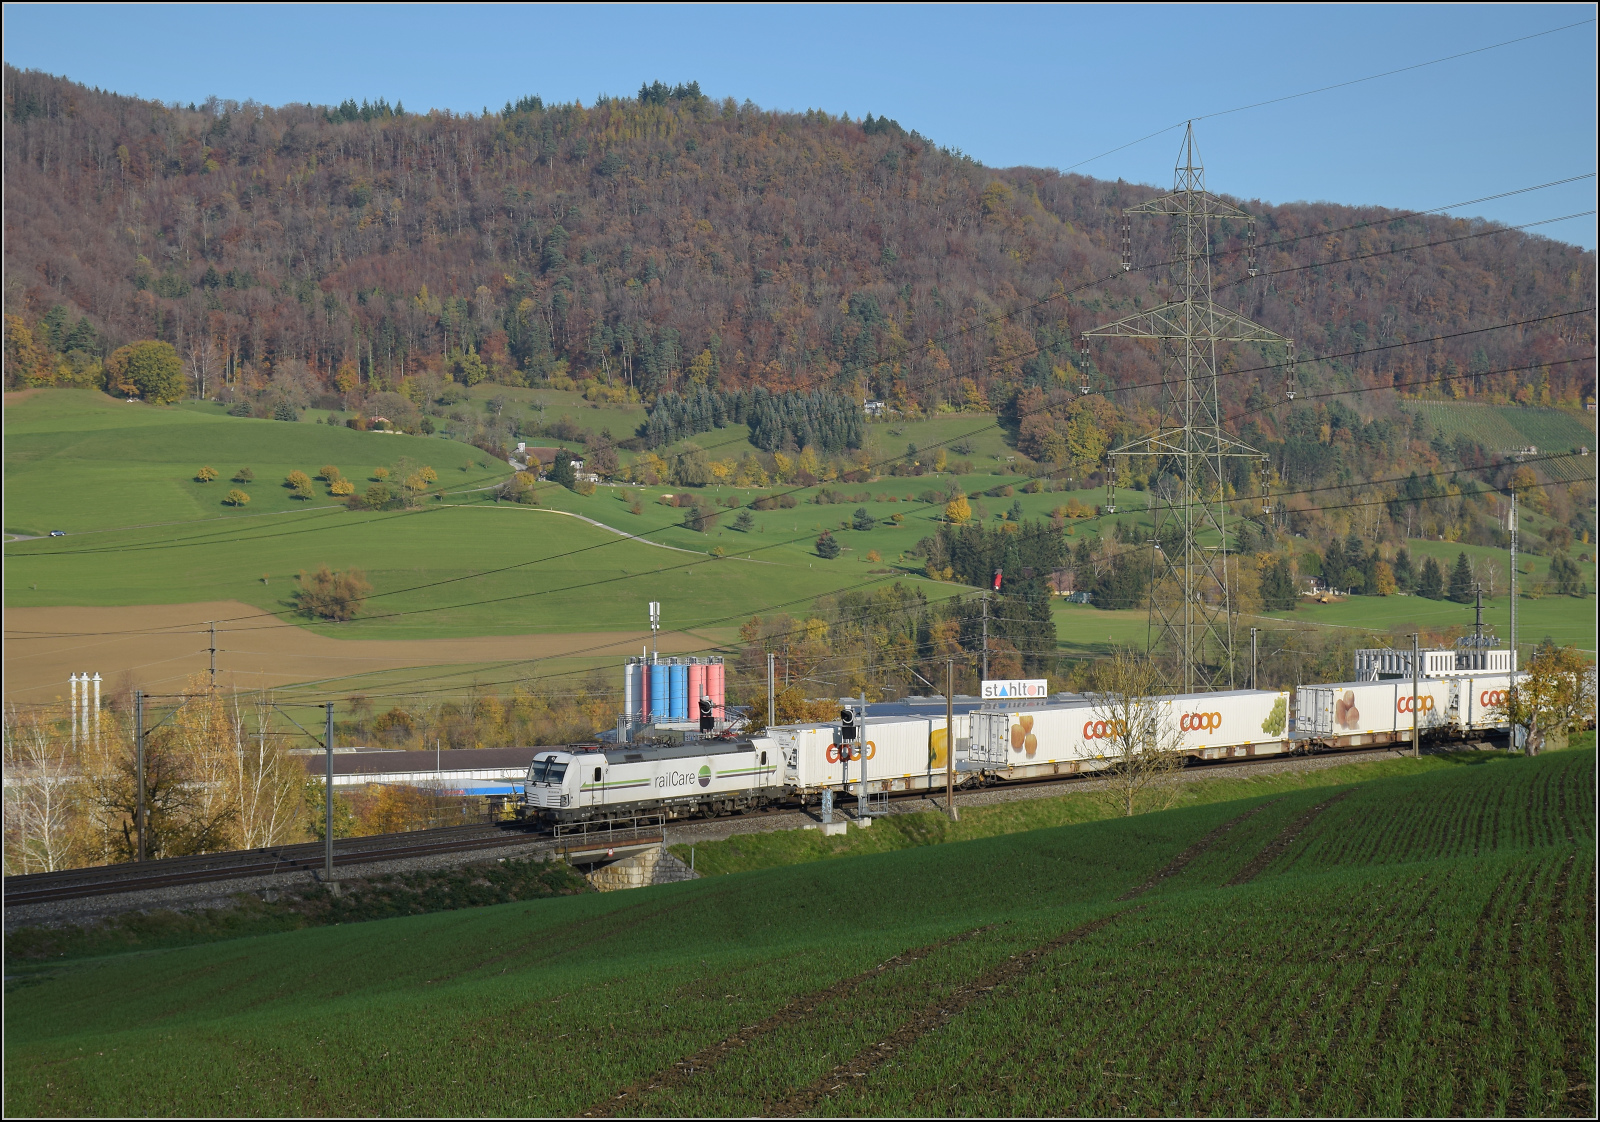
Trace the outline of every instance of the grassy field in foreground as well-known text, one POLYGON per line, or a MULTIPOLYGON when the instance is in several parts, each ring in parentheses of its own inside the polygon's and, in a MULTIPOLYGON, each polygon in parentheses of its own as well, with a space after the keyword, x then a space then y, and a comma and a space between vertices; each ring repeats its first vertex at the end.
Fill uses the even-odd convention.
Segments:
POLYGON ((1571 751, 1174 809, 1168 812, 706 879, 684 884, 299 931, 195 947, 49 964, 8 977, 6 1111, 12 1115, 229 1114, 1015 1115, 1020 1114, 1592 1114, 1594 1073, 1593 751, 1571 751))
MULTIPOLYGON (((696 868, 710 876, 906 849, 924 845, 953 843, 1114 818, 1116 809, 1085 791, 1073 791, 1056 797, 1010 801, 962 809, 959 821, 951 822, 938 809, 875 819, 871 830, 852 829, 845 835, 824 838, 820 831, 803 829, 736 835, 726 840, 695 845, 696 868)), ((1216 769, 1209 778, 1190 779, 1174 786, 1168 809, 1204 806, 1391 778, 1409 777, 1468 766, 1506 766, 1518 758, 1498 753, 1465 752, 1353 762, 1315 771, 1254 774, 1234 768, 1216 769)), ((674 845, 673 852, 688 862, 688 845, 674 845)))

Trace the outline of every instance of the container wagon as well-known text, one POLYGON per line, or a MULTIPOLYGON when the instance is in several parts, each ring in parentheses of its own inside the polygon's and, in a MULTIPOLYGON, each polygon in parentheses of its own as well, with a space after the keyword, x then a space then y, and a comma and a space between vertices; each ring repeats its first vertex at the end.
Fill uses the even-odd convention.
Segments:
MULTIPOLYGON (((1099 769, 1111 754, 1116 734, 1114 713, 1088 699, 1026 711, 1001 712, 982 709, 973 715, 973 731, 968 761, 1009 779, 1025 779, 1099 769)), ((1240 690, 1164 696, 1153 701, 1155 712, 1181 753, 1206 759, 1278 754, 1291 748, 1287 734, 1289 698, 1288 692, 1240 690)))
MULTIPOLYGON (((812 801, 823 789, 844 790, 847 763, 849 790, 858 790, 862 775, 862 756, 865 752, 865 775, 871 792, 903 792, 944 788, 948 742, 943 714, 934 717, 908 716, 867 717, 862 743, 841 744, 838 725, 816 724, 775 726, 768 731, 784 761, 784 780, 802 801, 812 801)), ((958 767, 957 784, 975 780, 963 760, 968 737, 969 714, 954 715, 955 749, 958 767)))

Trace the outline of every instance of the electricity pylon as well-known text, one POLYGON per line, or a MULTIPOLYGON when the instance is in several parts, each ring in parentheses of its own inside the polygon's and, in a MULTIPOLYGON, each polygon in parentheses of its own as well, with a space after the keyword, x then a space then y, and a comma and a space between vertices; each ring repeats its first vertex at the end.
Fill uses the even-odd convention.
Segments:
POLYGON ((1238 457, 1258 461, 1264 471, 1269 458, 1226 433, 1217 393, 1218 343, 1278 343, 1292 349, 1292 342, 1211 300, 1210 244, 1213 224, 1223 217, 1246 222, 1251 274, 1255 274, 1253 216, 1207 191, 1190 121, 1179 155, 1172 194, 1125 209, 1122 220, 1122 267, 1131 269, 1130 214, 1169 215, 1173 234, 1172 275, 1176 298, 1158 307, 1091 329, 1086 336, 1161 340, 1165 370, 1157 430, 1110 451, 1108 507, 1114 511, 1116 467, 1131 457, 1155 457, 1151 579, 1148 625, 1150 655, 1166 664, 1172 683, 1187 692, 1231 687, 1234 683, 1234 623, 1232 590, 1238 574, 1228 574, 1225 461, 1238 457))

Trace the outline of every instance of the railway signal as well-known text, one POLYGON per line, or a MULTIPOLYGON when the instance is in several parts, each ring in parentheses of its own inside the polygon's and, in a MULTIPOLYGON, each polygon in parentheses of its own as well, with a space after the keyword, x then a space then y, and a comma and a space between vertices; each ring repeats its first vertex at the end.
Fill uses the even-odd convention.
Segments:
POLYGON ((702 696, 699 700, 699 731, 708 733, 714 729, 714 715, 712 699, 708 696, 702 696))
POLYGON ((842 743, 850 743, 856 741, 859 735, 856 712, 853 708, 842 708, 840 712, 840 729, 839 738, 842 743))

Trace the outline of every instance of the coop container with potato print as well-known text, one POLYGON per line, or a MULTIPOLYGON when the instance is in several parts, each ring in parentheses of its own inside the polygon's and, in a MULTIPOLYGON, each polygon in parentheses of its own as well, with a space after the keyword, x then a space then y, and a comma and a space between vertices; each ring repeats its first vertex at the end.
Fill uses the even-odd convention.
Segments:
POLYGON ((1082 727, 1093 714, 1092 706, 1085 701, 1023 709, 984 708, 973 713, 968 761, 971 765, 994 769, 1058 764, 1092 757, 1092 752, 1086 751, 1082 727))
MULTIPOLYGON (((1090 768, 1117 752, 1115 716, 1109 709, 1088 700, 1025 711, 998 712, 984 709, 973 714, 971 761, 990 768, 1027 769, 1064 764, 1090 768)), ((1289 694, 1242 690, 1158 697, 1149 702, 1168 732, 1165 742, 1178 750, 1204 758, 1275 753, 1286 747, 1289 694)))
POLYGON ((1297 691, 1294 739, 1349 746, 1365 743, 1387 743, 1408 737, 1414 724, 1424 735, 1456 725, 1451 701, 1459 696, 1460 679, 1428 678, 1414 682, 1401 679, 1300 686, 1297 691), (1417 691, 1413 713, 1413 687, 1417 691))

